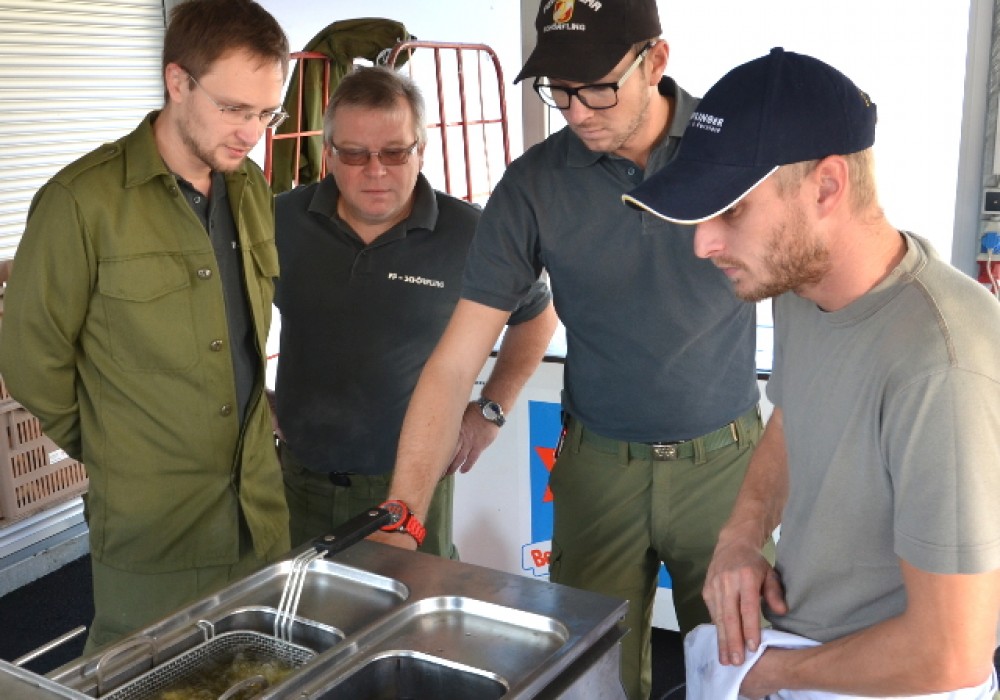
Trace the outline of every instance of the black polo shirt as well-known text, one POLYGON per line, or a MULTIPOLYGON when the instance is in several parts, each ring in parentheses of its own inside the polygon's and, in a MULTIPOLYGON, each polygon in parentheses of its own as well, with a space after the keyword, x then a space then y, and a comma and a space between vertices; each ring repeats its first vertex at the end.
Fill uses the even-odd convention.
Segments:
MULTIPOLYGON (((399 433, 409 399, 424 364, 442 334, 460 296, 465 260, 480 214, 479 208, 438 191, 420 174, 411 216, 366 245, 337 214, 338 189, 332 176, 276 197, 276 237, 281 269, 274 300, 281 313, 280 355, 276 379, 277 413, 289 450, 315 472, 352 472, 371 475, 391 472, 394 464, 399 433)), ((511 323, 523 322, 539 314, 550 302, 547 287, 537 283, 511 317, 511 323)))

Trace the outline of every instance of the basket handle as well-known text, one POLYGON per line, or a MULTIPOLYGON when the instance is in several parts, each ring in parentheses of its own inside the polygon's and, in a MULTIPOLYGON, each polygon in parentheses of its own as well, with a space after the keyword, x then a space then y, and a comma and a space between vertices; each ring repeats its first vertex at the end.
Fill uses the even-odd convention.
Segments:
POLYGON ((94 673, 96 677, 97 687, 97 695, 101 696, 104 691, 103 686, 102 667, 108 660, 117 656, 126 651, 142 646, 147 646, 150 650, 150 667, 152 668, 155 664, 155 656, 158 650, 155 640, 149 636, 144 635, 136 637, 121 644, 113 648, 102 654, 94 667, 94 673))
POLYGON ((252 689, 258 691, 266 689, 269 685, 265 677, 261 675, 254 675, 235 684, 219 696, 217 700, 230 700, 243 690, 252 689))

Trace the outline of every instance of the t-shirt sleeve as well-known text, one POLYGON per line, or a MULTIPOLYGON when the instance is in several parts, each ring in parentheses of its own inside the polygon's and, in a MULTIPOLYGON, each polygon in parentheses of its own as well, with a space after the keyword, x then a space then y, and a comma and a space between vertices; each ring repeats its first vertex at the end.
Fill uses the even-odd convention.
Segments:
MULTIPOLYGON (((473 239, 464 273, 462 298, 495 308, 513 312, 533 293, 532 288, 540 277, 543 265, 539 251, 539 234, 530 199, 514 181, 513 170, 508 170, 487 203, 473 239)), ((534 312, 535 316, 543 309, 543 305, 534 312)))
POLYGON ((531 320, 539 315, 551 302, 551 292, 546 282, 540 278, 530 287, 528 292, 511 314, 507 325, 517 325, 531 320))
POLYGON ((915 567, 934 573, 951 574, 982 573, 1000 568, 1000 510, 997 499, 1000 487, 1000 385, 996 379, 965 369, 952 367, 919 379, 888 398, 884 407, 883 447, 894 494, 894 546, 897 554, 915 567))

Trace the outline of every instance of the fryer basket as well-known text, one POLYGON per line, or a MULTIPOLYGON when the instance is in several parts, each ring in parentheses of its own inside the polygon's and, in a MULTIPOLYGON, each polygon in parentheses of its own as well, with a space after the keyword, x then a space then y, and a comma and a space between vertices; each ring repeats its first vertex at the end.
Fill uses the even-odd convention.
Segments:
POLYGON ((174 685, 195 677, 208 666, 233 660, 240 653, 250 660, 263 662, 280 661, 294 668, 301 667, 315 656, 315 652, 305 647, 280 640, 262 633, 249 631, 235 631, 220 634, 209 639, 107 693, 100 695, 100 700, 155 700, 158 694, 174 685))

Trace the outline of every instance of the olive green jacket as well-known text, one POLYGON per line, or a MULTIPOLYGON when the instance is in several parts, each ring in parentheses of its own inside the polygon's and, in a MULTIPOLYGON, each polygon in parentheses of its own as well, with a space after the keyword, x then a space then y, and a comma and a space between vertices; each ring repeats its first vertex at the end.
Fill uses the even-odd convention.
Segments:
POLYGON ((226 176, 227 190, 239 234, 246 289, 261 357, 259 376, 243 426, 238 424, 234 376, 221 280, 208 235, 157 152, 152 129, 153 112, 131 134, 103 146, 64 168, 34 196, 8 285, 0 345, 0 369, 12 395, 40 419, 44 431, 70 455, 85 462, 90 480, 87 507, 92 555, 110 566, 144 574, 234 563, 239 557, 239 511, 244 515, 258 555, 288 543, 288 519, 267 402, 263 399, 264 351, 270 322, 273 281, 278 272, 273 225, 273 198, 259 168, 250 161, 226 176))

